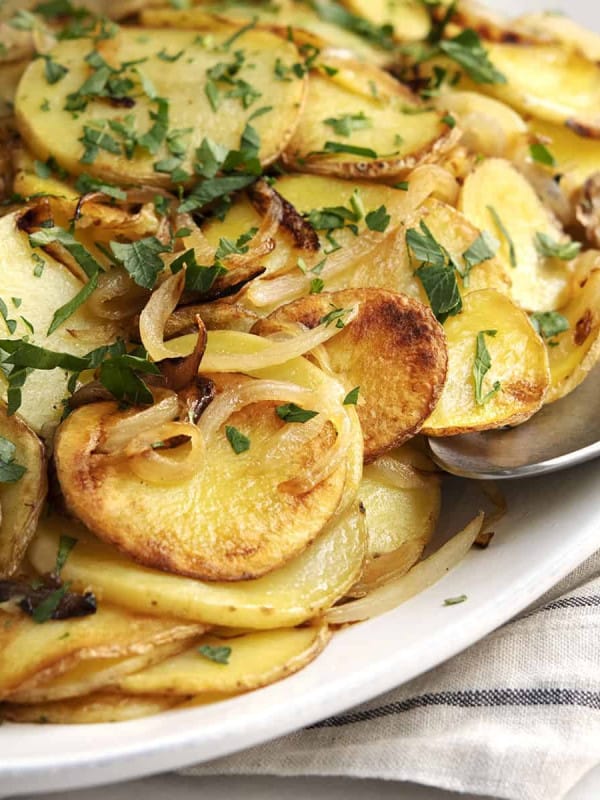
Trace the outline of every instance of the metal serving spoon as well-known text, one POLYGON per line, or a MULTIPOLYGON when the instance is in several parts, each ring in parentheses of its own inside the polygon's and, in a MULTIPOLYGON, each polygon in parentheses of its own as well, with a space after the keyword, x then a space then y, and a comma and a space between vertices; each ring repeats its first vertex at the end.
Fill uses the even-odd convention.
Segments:
POLYGON ((538 475, 563 469, 592 459, 600 455, 600 365, 597 365, 578 388, 564 399, 545 407, 524 424, 508 429, 429 439, 432 458, 444 470, 455 475, 480 479, 506 479, 538 475))

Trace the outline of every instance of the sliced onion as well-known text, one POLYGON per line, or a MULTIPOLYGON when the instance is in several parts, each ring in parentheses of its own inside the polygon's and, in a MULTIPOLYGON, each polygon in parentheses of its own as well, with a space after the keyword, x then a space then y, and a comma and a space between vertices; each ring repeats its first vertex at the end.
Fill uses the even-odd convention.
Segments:
POLYGON ((198 376, 198 371, 206 348, 207 340, 207 332, 201 317, 197 315, 195 320, 198 331, 197 341, 193 351, 187 356, 164 359, 161 364, 160 369, 166 381, 166 386, 169 388, 179 392, 192 384, 198 376))
POLYGON ((98 451, 107 454, 112 454, 123 450, 131 440, 145 432, 175 419, 179 410, 179 403, 177 395, 173 392, 162 390, 155 390, 155 394, 159 397, 158 402, 148 408, 123 417, 118 418, 110 428, 98 451))
POLYGON ((415 565, 404 575, 377 588, 364 597, 330 609, 325 615, 325 620, 331 624, 340 624, 361 621, 377 616, 390 610, 423 591, 443 577, 464 558, 472 546, 481 530, 485 515, 481 511, 468 525, 433 554, 415 565))
MULTIPOLYGON (((202 364, 202 372, 249 372, 278 365, 311 351, 316 347, 328 341, 343 329, 333 324, 321 324, 312 329, 305 330, 288 339, 274 341, 269 339, 269 347, 260 352, 237 354, 229 352, 216 353, 209 348, 205 354, 202 364)), ((358 313, 359 303, 352 308, 344 319, 345 325, 350 324, 356 317, 358 313)))
POLYGON ((274 237, 281 223, 283 215, 283 203, 281 197, 275 192, 271 192, 263 219, 254 237, 249 241, 247 252, 242 254, 232 254, 224 260, 228 268, 234 268, 248 262, 252 262, 272 251, 275 246, 274 237))
POLYGON ((185 280, 185 273, 183 270, 173 275, 169 275, 153 293, 140 315, 139 326, 141 341, 151 359, 156 362, 177 356, 164 344, 164 331, 167 320, 176 307, 183 291, 185 280))
POLYGON ((428 488, 431 486, 432 479, 431 475, 423 475, 411 465, 383 455, 370 465, 371 470, 377 473, 387 483, 399 489, 408 489, 406 490, 428 488))
MULTIPOLYGON (((261 402, 288 402, 315 411, 333 424, 337 433, 335 441, 331 448, 302 472, 301 476, 282 482, 279 486, 280 490, 295 494, 302 494, 310 491, 342 464, 351 442, 352 429, 350 420, 343 407, 338 392, 339 384, 331 382, 337 391, 330 396, 291 383, 265 380, 254 380, 237 386, 219 395, 211 404, 201 417, 198 426, 201 433, 208 444, 232 414, 251 404, 261 402)), ((298 436, 302 445, 305 437, 300 433, 288 435, 286 431, 283 438, 298 436)), ((311 425, 308 434, 313 434, 314 429, 311 425)), ((289 451, 287 463, 291 460, 289 451)))
POLYGON ((99 276, 97 289, 93 292, 88 301, 88 307, 92 314, 104 319, 115 320, 122 320, 133 316, 138 313, 144 300, 148 294, 146 290, 136 284, 124 268, 114 267, 99 276))
POLYGON ((123 452, 123 456, 128 459, 128 466, 140 479, 153 483, 165 485, 178 484, 192 477, 200 471, 205 461, 205 448, 203 438, 195 425, 182 422, 165 422, 142 433, 130 441, 123 452), (174 448, 157 448, 156 444, 184 436, 189 441, 174 448))
POLYGON ((423 543, 417 539, 409 539, 394 550, 371 560, 366 564, 360 579, 351 589, 348 596, 357 597, 363 597, 376 588, 392 580, 399 578, 407 573, 419 558, 423 550, 423 543))

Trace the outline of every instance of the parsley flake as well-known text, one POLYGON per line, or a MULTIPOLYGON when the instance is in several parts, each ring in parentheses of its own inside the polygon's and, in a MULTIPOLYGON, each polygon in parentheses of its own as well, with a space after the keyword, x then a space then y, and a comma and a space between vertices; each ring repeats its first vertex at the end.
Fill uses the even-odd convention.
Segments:
POLYGON ((580 242, 570 241, 562 242, 553 240, 551 237, 544 233, 538 232, 535 237, 535 244, 537 252, 544 257, 556 258, 562 260, 571 260, 577 256, 582 248, 580 242))
POLYGON ((233 648, 226 646, 217 646, 203 645, 198 648, 197 652, 204 657, 215 663, 223 665, 228 665, 230 656, 233 648))
POLYGON ((476 340, 476 352, 472 372, 474 382, 476 403, 481 406, 487 402, 501 390, 501 382, 495 381, 491 390, 483 395, 483 380, 485 376, 490 369, 492 364, 491 358, 485 342, 485 336, 496 337, 497 330, 486 330, 478 332, 476 340))
POLYGON ((318 415, 317 411, 304 409, 293 402, 276 407, 276 412, 280 419, 287 423, 305 423, 318 415))

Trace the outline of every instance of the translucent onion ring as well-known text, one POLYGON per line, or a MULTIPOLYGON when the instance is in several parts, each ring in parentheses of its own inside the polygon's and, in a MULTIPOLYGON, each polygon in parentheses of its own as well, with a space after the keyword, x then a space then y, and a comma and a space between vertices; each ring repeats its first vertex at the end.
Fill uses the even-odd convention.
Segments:
POLYGON ((100 318, 119 321, 133 316, 139 311, 144 298, 147 297, 147 291, 136 285, 128 273, 122 267, 114 267, 99 276, 97 289, 93 292, 88 301, 88 307, 92 314, 100 318))
POLYGON ((204 441, 196 426, 185 422, 165 422, 142 433, 130 441, 123 452, 123 457, 128 459, 128 467, 141 479, 155 484, 170 485, 177 484, 189 479, 199 472, 205 462, 205 450, 204 441), (156 449, 156 443, 185 435, 190 440, 187 444, 171 449, 156 449))
POLYGON ((148 408, 128 416, 117 419, 110 428, 104 440, 98 449, 99 453, 112 454, 123 451, 131 440, 156 427, 173 420, 177 417, 179 410, 179 401, 177 395, 173 392, 162 390, 155 390, 155 394, 159 399, 155 404, 148 408))
POLYGON ((164 331, 166 323, 178 303, 184 288, 185 280, 185 271, 183 270, 166 278, 162 283, 153 293, 140 315, 139 328, 141 341, 151 359, 156 362, 177 356, 164 344, 164 331))

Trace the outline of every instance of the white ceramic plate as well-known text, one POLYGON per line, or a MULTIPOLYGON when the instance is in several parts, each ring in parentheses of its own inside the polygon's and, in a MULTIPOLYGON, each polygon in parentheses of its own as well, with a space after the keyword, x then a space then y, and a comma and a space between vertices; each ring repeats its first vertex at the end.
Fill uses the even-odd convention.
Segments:
MULTIPOLYGON (((291 731, 362 702, 415 677, 467 647, 527 606, 600 546, 600 461, 563 473, 504 486, 510 507, 489 550, 471 552, 462 564, 431 589, 384 616, 340 632, 318 660, 292 678, 256 692, 212 706, 171 712, 137 721, 101 726, 0 726, 0 792, 1 796, 73 788, 112 782, 169 770, 230 753, 291 731), (443 599, 465 593, 469 601, 452 607, 443 607, 443 599)), ((600 31, 600 10, 591 10, 589 0, 563 0, 562 7, 600 31)), ((499 2, 495 4, 516 12, 544 7, 544 3, 522 0, 499 2)), ((552 0, 552 8, 562 5, 552 0)))

